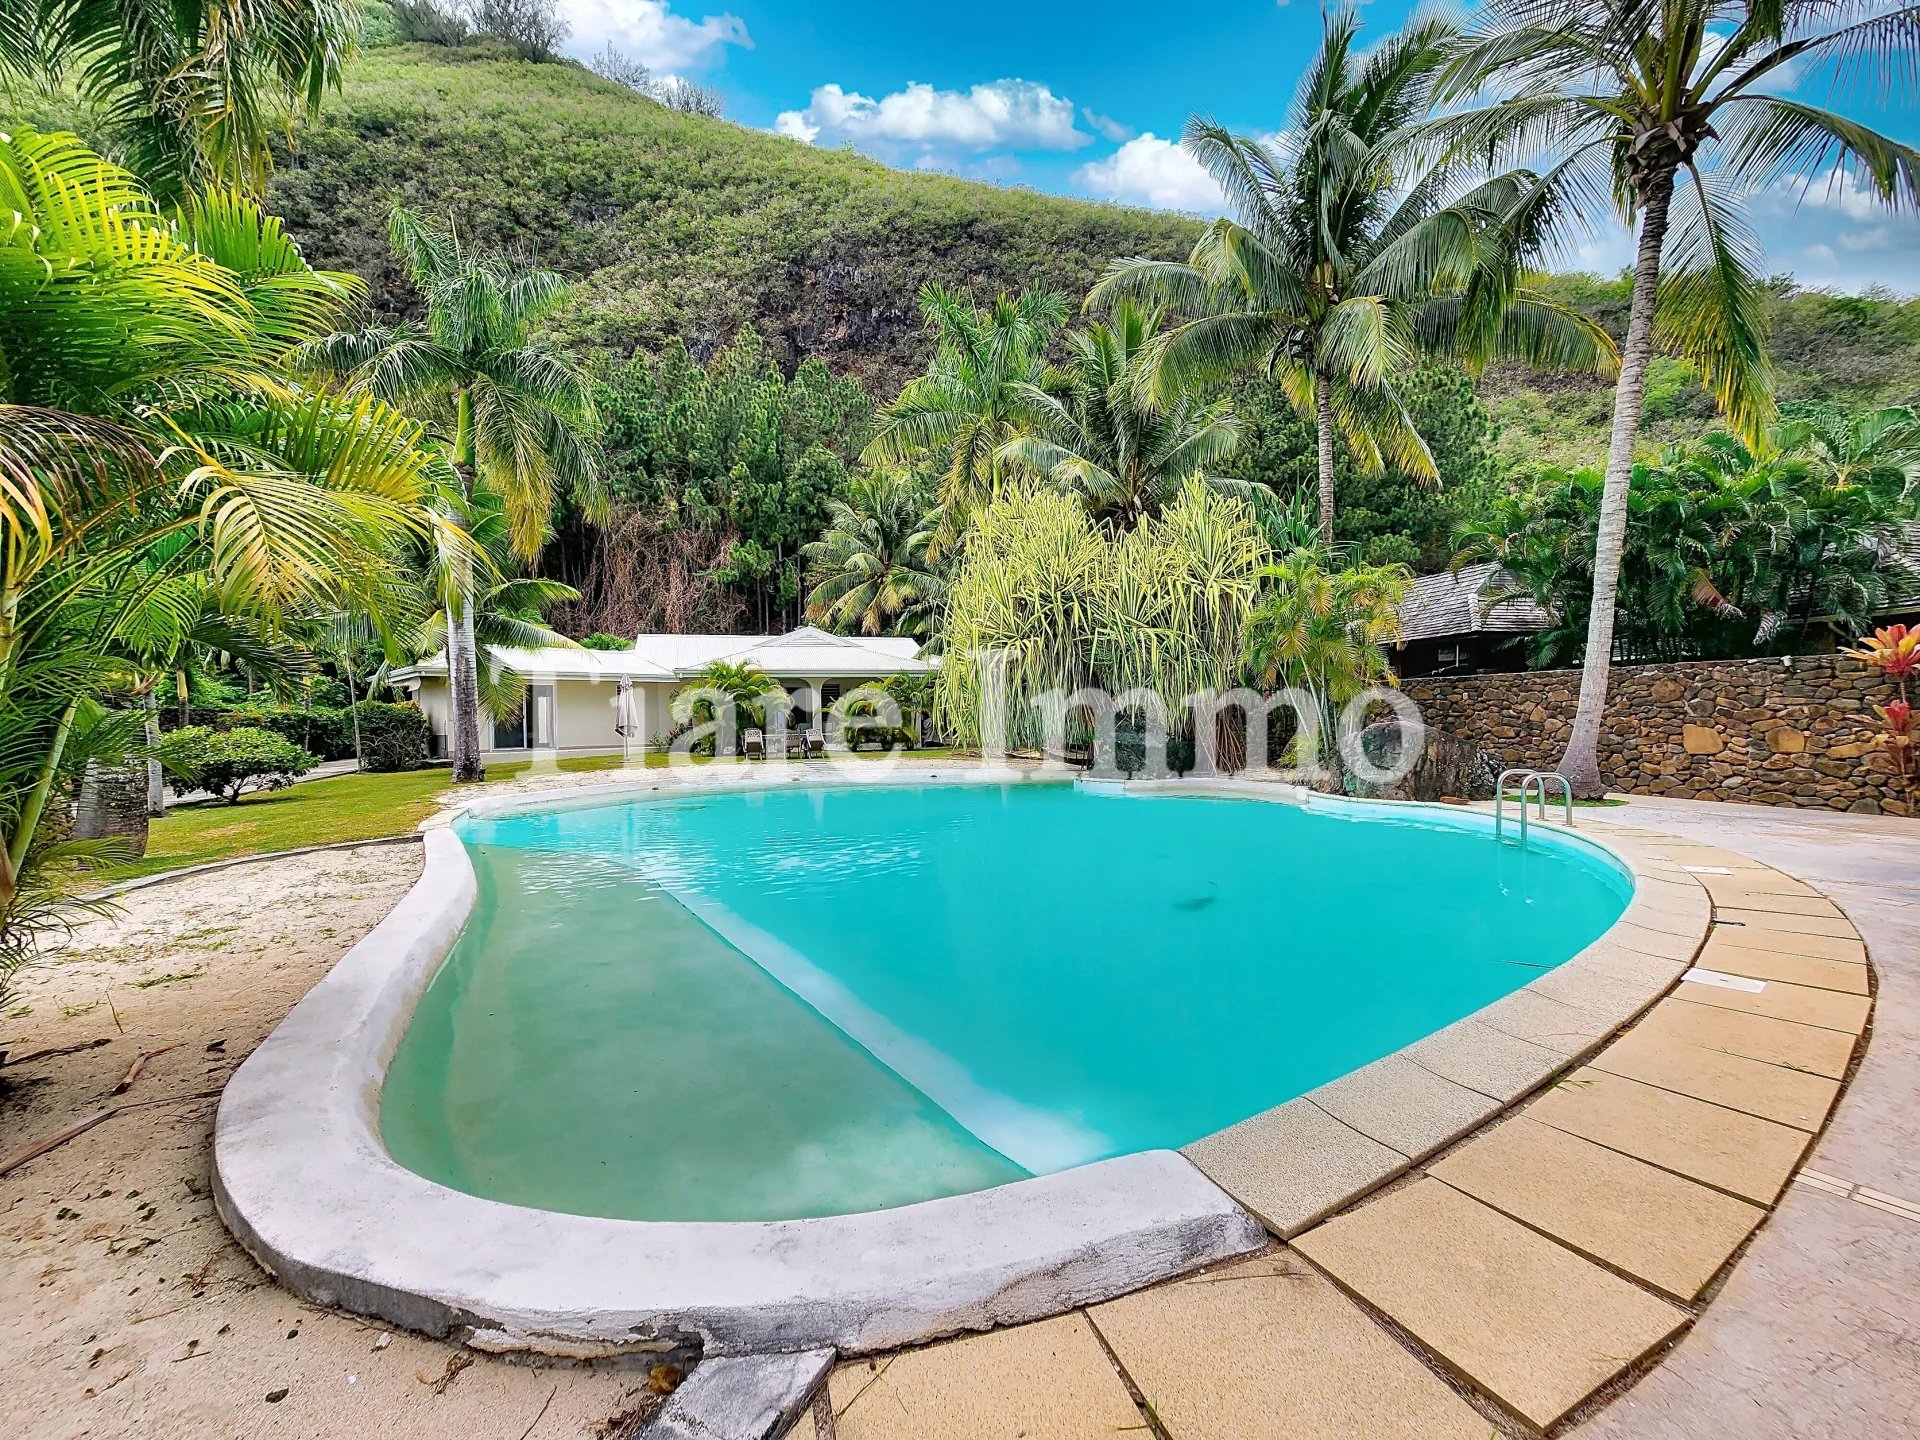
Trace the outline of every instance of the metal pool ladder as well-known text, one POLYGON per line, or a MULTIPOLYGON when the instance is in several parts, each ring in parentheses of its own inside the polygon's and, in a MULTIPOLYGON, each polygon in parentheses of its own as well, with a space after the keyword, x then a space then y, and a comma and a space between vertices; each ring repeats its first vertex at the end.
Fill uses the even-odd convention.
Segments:
POLYGON ((1560 788, 1565 824, 1571 828, 1573 824, 1573 810, 1570 782, 1562 773, 1526 768, 1511 768, 1501 772, 1496 787, 1496 843, 1502 838, 1504 822, 1504 804, 1509 781, 1514 777, 1519 777, 1518 813, 1521 845, 1525 846, 1528 836, 1527 801, 1530 789, 1536 794, 1539 819, 1546 819, 1547 794, 1550 784, 1557 782, 1560 788))

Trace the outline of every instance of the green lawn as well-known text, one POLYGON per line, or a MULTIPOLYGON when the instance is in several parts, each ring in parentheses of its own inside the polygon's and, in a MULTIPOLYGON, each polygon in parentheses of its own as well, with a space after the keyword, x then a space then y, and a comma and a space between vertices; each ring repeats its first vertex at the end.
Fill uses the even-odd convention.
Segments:
MULTIPOLYGON (((110 883, 218 860, 405 833, 443 806, 452 787, 445 768, 388 774, 356 774, 298 784, 283 790, 247 794, 236 806, 213 801, 178 807, 151 826, 147 855, 140 860, 87 876, 87 884, 110 883)), ((619 769, 621 756, 568 757, 557 762, 560 772, 575 773, 619 769)), ((486 784, 523 778, 531 768, 531 761, 489 764, 486 784)), ((668 757, 657 752, 645 755, 646 768, 664 768, 668 757)), ((914 758, 945 758, 949 749, 918 751, 914 758)), ((881 751, 862 752, 862 758, 877 758, 881 751)))

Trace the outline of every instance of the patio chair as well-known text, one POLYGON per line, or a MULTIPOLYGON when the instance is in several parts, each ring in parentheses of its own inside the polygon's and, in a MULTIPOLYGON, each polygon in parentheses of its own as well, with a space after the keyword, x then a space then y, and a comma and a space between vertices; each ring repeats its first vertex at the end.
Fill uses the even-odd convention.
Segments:
POLYGON ((825 758, 826 753, 824 733, 818 730, 813 730, 806 733, 804 740, 804 756, 809 759, 820 758, 825 758))
POLYGON ((742 753, 746 759, 765 759, 765 736, 759 728, 750 728, 744 732, 742 753))

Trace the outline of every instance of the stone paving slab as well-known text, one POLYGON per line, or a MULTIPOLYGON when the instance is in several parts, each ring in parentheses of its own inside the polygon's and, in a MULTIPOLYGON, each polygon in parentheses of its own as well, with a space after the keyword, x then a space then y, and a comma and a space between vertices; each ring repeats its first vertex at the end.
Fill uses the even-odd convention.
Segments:
POLYGON ((1773 1204, 1811 1140, 1806 1132, 1585 1066, 1526 1107, 1525 1116, 1763 1205, 1773 1204))
POLYGON ((836 1440, 1110 1440, 1141 1440, 1145 1432, 1141 1416, 1084 1315, 1078 1312, 1029 1325, 988 1333, 837 1367, 828 1381, 836 1440))
POLYGON ((1782 914, 1758 910, 1726 907, 1715 909, 1716 924, 1771 931, 1779 935, 1786 935, 1856 941, 1857 935, 1852 925, 1836 910, 1832 916, 1782 914))
POLYGON ((1498 1101, 1509 1102, 1537 1086, 1564 1062, 1562 1054, 1511 1035, 1471 1017, 1440 1029, 1399 1053, 1436 1074, 1498 1101))
POLYGON ((1490 1098, 1446 1079, 1396 1053, 1312 1091, 1306 1098, 1344 1124, 1406 1157, 1429 1154, 1474 1128, 1499 1108, 1490 1098))
POLYGON ((1723 909, 1741 912, 1758 912, 1774 915, 1844 919, 1842 913, 1831 901, 1803 886, 1804 893, 1780 893, 1775 891, 1746 888, 1729 888, 1723 886, 1712 891, 1717 906, 1723 909))
POLYGON ((1437 1180, 1424 1178, 1309 1231, 1295 1242, 1299 1251, 1419 1340, 1452 1369, 1541 1428, 1549 1426, 1605 1383, 1682 1328, 1687 1313, 1437 1180))
POLYGON ((1763 982, 1766 988, 1757 992, 1690 982, 1684 994, 1690 1002, 1748 1014, 1754 1014, 1840 1032, 1856 1038, 1864 1029, 1872 1003, 1867 996, 1771 980, 1763 982))
POLYGON ((1162 1428, 1178 1440, 1488 1440, 1488 1422, 1318 1273, 1287 1251, 1242 1262, 1095 1307, 1090 1316, 1162 1428))
POLYGON ((1280 1236, 1287 1237, 1401 1171, 1409 1157, 1351 1128, 1305 1099, 1295 1099, 1186 1146, 1182 1151, 1204 1174, 1280 1236))
POLYGON ((1864 961, 1840 960, 1786 953, 1734 944, 1715 934, 1703 949, 1696 963, 1706 968, 1764 980, 1774 980, 1861 995, 1869 994, 1869 971, 1864 961))
POLYGON ((1717 904, 1754 909, 1769 909, 1768 905, 1745 903, 1745 897, 1816 897, 1820 894, 1813 886, 1778 871, 1723 876, 1708 874, 1695 876, 1717 904))
POLYGON ((1585 1053, 1613 1028, 1614 1022, 1591 1011, 1550 998, 1530 988, 1516 991, 1477 1012, 1473 1018, 1485 1025, 1558 1054, 1564 1060, 1585 1053))
POLYGON ((1652 1285, 1682 1302, 1693 1300, 1764 1217, 1765 1211, 1597 1144, 1522 1116, 1496 1127, 1453 1152, 1429 1170, 1431 1175, 1574 1249, 1652 1285))
POLYGON ((1700 1004, 1684 998, 1670 997, 1650 1010, 1639 1028, 1651 1028, 1687 1042, 1776 1065, 1800 1069, 1837 1080, 1845 1075, 1855 1043, 1854 1037, 1817 1027, 1700 1004))
POLYGON ((1717 924, 1713 937, 1728 945, 1865 964, 1867 957, 1865 944, 1856 937, 1843 937, 1779 930, 1763 922, 1771 917, 1759 916, 1753 924, 1717 924))
POLYGON ((1690 1043, 1645 1024, 1635 1028, 1598 1053, 1588 1064, 1593 1068, 1740 1111, 1811 1133, 1823 1124, 1839 1092, 1839 1080, 1690 1043))

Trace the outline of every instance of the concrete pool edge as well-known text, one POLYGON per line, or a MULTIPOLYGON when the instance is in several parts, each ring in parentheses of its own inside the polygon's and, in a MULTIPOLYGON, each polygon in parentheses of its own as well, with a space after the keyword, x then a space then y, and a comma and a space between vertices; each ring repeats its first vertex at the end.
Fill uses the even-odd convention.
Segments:
MULTIPOLYGON (((302 1297, 490 1348, 588 1356, 698 1341, 712 1354, 831 1347, 852 1355, 1062 1313, 1260 1247, 1265 1226, 1289 1235, 1380 1185, 1584 1056, 1660 996, 1688 966, 1712 915, 1704 890, 1676 865, 1627 845, 1600 845, 1634 876, 1635 896, 1618 923, 1585 951, 1499 1002, 1373 1065, 1186 1148, 1128 1156, 979 1192, 868 1214, 782 1222, 711 1224, 604 1220, 517 1207, 452 1191, 401 1168, 380 1144, 377 1109, 384 1072, 419 997, 463 925, 475 896, 472 869, 448 822, 458 815, 609 801, 682 788, 741 789, 784 783, 1062 783, 1071 775, 1017 767, 868 765, 855 774, 802 769, 621 774, 600 783, 480 799, 426 823, 426 870, 402 902, 307 995, 234 1076, 221 1100, 214 1142, 214 1197, 223 1220, 258 1261, 302 1297), (1549 1065, 1515 1089, 1515 1057, 1549 1065), (1381 1140, 1367 1133, 1411 1120, 1421 1127, 1381 1140)), ((1263 782, 1205 781, 1203 792, 1302 804, 1300 795, 1263 782)), ((1156 781, 1139 789, 1169 794, 1190 786, 1156 781)))

